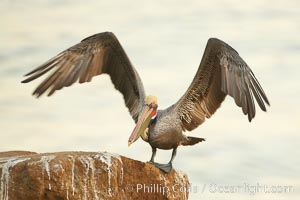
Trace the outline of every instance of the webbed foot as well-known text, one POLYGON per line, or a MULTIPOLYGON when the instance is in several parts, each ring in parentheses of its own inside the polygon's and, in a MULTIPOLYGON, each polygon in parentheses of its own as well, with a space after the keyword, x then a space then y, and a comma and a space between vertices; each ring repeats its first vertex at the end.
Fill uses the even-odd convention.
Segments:
POLYGON ((172 168, 172 163, 164 164, 157 163, 153 162, 152 164, 153 164, 161 170, 165 172, 166 173, 170 173, 172 171, 173 167, 172 168))

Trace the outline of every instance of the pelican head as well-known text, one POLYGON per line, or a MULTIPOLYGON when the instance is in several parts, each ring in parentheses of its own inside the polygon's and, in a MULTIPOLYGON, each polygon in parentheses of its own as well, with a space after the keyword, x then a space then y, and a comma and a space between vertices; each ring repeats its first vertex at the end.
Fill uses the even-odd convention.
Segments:
POLYGON ((157 113, 158 104, 156 95, 155 96, 150 95, 146 97, 144 101, 144 105, 138 119, 138 121, 128 141, 128 146, 129 146, 137 140, 145 131, 148 127, 150 123, 151 119, 153 119, 156 117, 157 113))

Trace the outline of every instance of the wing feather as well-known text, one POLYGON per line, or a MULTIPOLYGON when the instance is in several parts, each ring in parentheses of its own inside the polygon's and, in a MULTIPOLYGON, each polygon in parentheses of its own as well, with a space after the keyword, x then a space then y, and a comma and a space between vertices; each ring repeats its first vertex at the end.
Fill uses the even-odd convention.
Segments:
POLYGON ((34 91, 33 94, 38 97, 47 92, 49 96, 53 95, 56 91, 69 86, 76 82, 82 83, 91 81, 93 77, 104 73, 109 75, 116 89, 120 91, 123 95, 125 103, 129 110, 134 120, 137 121, 145 96, 144 88, 141 80, 122 47, 114 34, 109 32, 104 32, 87 37, 79 43, 62 52, 27 74, 24 76, 29 76, 21 83, 27 83, 36 79, 51 71, 53 72, 42 81, 34 91))
POLYGON ((262 110, 266 111, 265 103, 269 105, 269 102, 265 93, 251 70, 245 62, 234 49, 224 42, 215 38, 209 39, 201 62, 197 72, 191 84, 188 89, 178 102, 166 110, 168 110, 180 118, 183 130, 191 131, 204 122, 206 118, 210 118, 216 111, 224 100, 227 95, 232 96, 237 106, 242 107, 243 113, 248 115, 248 120, 251 121, 255 116, 255 105, 253 95, 262 110))

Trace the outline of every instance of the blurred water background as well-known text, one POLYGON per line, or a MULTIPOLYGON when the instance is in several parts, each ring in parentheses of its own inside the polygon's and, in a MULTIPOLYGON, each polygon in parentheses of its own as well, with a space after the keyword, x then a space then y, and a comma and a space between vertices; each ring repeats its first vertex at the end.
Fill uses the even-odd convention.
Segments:
MULTIPOLYGON (((29 95, 40 81, 24 85, 20 83, 24 74, 63 50, 92 34, 110 30, 115 33, 141 76, 147 93, 158 96, 160 108, 165 108, 177 101, 186 90, 194 76, 209 37, 217 37, 225 41, 235 48, 252 69, 268 95, 271 105, 267 113, 259 111, 252 123, 248 123, 247 119, 235 105, 231 98, 227 98, 215 115, 199 128, 188 134, 206 138, 206 142, 190 147, 180 147, 174 163, 174 167, 187 173, 192 184, 191 199, 299 199, 300 195, 300 135, 300 104, 300 0, 263 0, 241 1, 237 0, 215 1, 146 1, 50 0, 37 1, 31 0, 0 0, 0 7, 0 139, 0 151, 25 150, 40 152, 73 151, 108 151, 143 161, 149 160, 151 155, 151 147, 140 139, 128 149, 127 141, 134 125, 121 96, 114 88, 107 76, 97 77, 89 84, 77 84, 58 92, 51 98, 44 97, 38 100, 29 95), (245 190, 229 193, 221 192, 222 186, 235 186, 244 185, 292 186, 292 191, 274 192, 260 190, 252 192, 245 190), (214 186, 219 186, 219 190, 214 190, 214 186)), ((158 151, 157 161, 167 162, 171 155, 171 151, 158 151)))

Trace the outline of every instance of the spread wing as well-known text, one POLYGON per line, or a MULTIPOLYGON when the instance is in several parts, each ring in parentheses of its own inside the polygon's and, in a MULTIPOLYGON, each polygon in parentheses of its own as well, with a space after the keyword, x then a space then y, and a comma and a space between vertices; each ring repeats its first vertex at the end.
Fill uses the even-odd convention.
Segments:
POLYGON ((269 105, 269 102, 266 95, 255 76, 249 67, 234 49, 224 42, 218 39, 212 38, 208 40, 208 42, 203 57, 198 70, 191 84, 186 92, 177 103, 173 105, 170 112, 175 112, 181 120, 182 129, 190 131, 194 129, 204 122, 206 118, 210 118, 220 106, 227 94, 234 98, 236 105, 242 108, 243 113, 248 115, 249 122, 255 117, 255 105, 253 96, 254 96, 258 104, 263 111, 266 111, 265 103, 269 105))
POLYGON ((33 94, 38 97, 47 92, 49 97, 56 91, 69 86, 78 81, 79 83, 90 82, 93 77, 104 73, 109 75, 116 89, 122 93, 126 104, 134 120, 137 121, 139 113, 143 104, 145 94, 142 82, 139 76, 116 37, 113 33, 105 32, 90 36, 79 43, 62 52, 37 68, 25 75, 28 76, 22 83, 27 83, 51 71, 53 72, 47 76, 34 91, 33 94))

